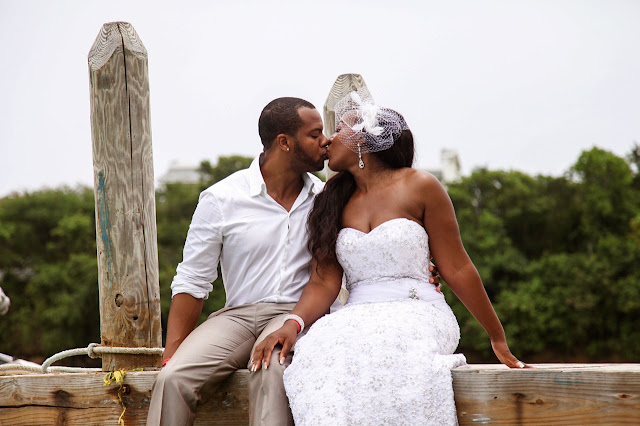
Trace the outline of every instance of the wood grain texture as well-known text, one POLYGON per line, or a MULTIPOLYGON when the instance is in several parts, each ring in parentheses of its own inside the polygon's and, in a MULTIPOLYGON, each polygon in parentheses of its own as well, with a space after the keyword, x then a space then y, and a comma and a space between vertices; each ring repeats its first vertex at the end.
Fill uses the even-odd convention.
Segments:
POLYGON ((99 70, 110 59, 115 50, 120 48, 124 45, 131 53, 143 58, 147 59, 147 52, 139 37, 132 25, 125 22, 113 22, 104 24, 92 46, 88 55, 90 71, 99 70))
POLYGON ((640 364, 539 364, 536 369, 511 370, 501 365, 473 365, 454 369, 452 373, 456 403, 460 424, 506 424, 510 425, 533 424, 547 425, 588 424, 640 424, 640 364))
MULTIPOLYGON (((122 410, 117 397, 118 385, 114 384, 107 386, 103 385, 103 373, 74 373, 63 374, 8 376, 0 376, 0 426, 15 426, 61 424, 70 425, 116 425, 122 410)), ((230 376, 208 402, 199 408, 195 425, 247 425, 249 420, 247 382, 249 374, 247 370, 242 370, 230 376)), ((152 386, 158 371, 127 372, 124 382, 125 386, 123 401, 126 407, 124 419, 127 426, 145 425, 152 386)))
MULTIPOLYGON (((96 219, 100 297, 101 344, 107 346, 132 347, 161 347, 161 336, 154 181, 151 136, 147 54, 133 27, 126 23, 110 23, 103 26, 89 54, 90 89, 96 219)), ((160 366, 162 356, 128 355, 103 355, 103 370, 155 366, 160 366)))
MULTIPOLYGON (((640 424, 640 364, 539 364, 536 369, 509 369, 500 365, 473 365, 456 368, 452 372, 458 417, 461 425, 494 424, 523 425, 595 425, 640 424)), ((117 397, 118 385, 103 386, 103 373, 74 373, 70 374, 35 374, 0 376, 0 426, 56 424, 78 425, 95 424, 116 424, 121 409, 117 397)), ((199 408, 195 425, 248 425, 248 370, 240 370, 230 376, 210 400, 199 408)), ((128 372, 123 383, 128 387, 123 399, 127 408, 124 421, 127 426, 145 425, 152 386, 158 371, 128 372)))
POLYGON ((335 131, 336 126, 335 119, 335 110, 334 108, 337 102, 352 91, 367 87, 364 80, 360 74, 343 74, 338 76, 329 92, 323 108, 324 130, 325 137, 331 136, 335 131))

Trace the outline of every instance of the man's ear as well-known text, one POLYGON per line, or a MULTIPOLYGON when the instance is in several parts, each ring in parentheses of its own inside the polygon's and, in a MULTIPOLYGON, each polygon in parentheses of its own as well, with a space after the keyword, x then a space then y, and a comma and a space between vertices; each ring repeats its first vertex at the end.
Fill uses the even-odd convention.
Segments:
POLYGON ((290 139, 287 135, 283 134, 279 134, 276 138, 274 144, 276 144, 278 148, 282 150, 283 151, 290 151, 291 147, 291 144, 290 139))

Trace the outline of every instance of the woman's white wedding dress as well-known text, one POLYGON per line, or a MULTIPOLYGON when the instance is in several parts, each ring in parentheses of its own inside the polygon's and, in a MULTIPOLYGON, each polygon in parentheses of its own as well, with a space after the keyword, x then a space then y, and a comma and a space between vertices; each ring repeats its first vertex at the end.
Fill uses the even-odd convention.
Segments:
POLYGON ((344 270, 349 297, 343 308, 318 320, 296 344, 292 363, 284 372, 284 383, 296 425, 448 425, 457 423, 450 369, 465 363, 464 355, 453 353, 459 342, 459 327, 455 317, 443 297, 428 280, 429 249, 427 233, 421 225, 409 219, 397 218, 383 223, 368 233, 345 227, 339 233, 336 245, 338 259, 344 270))

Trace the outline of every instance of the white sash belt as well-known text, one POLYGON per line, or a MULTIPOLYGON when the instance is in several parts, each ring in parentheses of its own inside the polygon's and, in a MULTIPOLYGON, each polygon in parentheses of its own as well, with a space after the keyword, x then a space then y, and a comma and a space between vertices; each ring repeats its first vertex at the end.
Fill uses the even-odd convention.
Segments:
POLYGON ((436 286, 431 283, 410 278, 395 278, 388 281, 363 282, 351 289, 346 304, 365 302, 385 302, 408 299, 417 299, 436 304, 442 303, 446 304, 443 294, 436 291, 436 286))

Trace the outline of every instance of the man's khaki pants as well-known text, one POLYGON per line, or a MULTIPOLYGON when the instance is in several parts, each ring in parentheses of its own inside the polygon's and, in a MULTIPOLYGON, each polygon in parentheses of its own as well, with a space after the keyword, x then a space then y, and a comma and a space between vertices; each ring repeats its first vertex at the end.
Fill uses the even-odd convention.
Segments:
MULTIPOLYGON (((254 346, 284 323, 284 316, 292 310, 296 303, 259 303, 222 309, 210 315, 208 319, 187 336, 171 359, 161 370, 153 387, 147 425, 164 425, 177 426, 194 424, 197 406, 207 401, 223 380, 238 369, 247 368, 254 346)), ((291 362, 291 353, 282 366, 278 361, 280 352, 279 346, 273 352, 268 370, 261 369, 249 376, 250 425, 294 425, 284 388, 282 377, 284 370, 291 362)))

